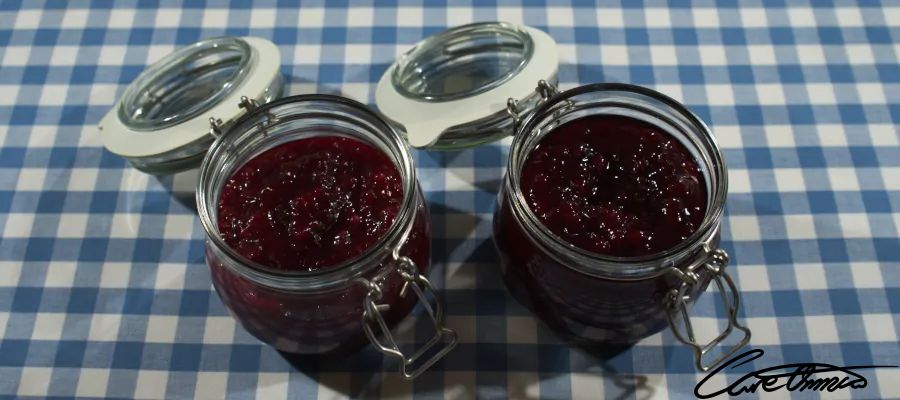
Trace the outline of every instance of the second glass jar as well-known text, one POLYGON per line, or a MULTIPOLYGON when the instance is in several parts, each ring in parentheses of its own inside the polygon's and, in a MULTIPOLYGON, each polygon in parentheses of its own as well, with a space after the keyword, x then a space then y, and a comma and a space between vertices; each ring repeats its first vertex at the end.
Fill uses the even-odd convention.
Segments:
POLYGON ((724 270, 728 255, 718 247, 720 226, 727 192, 727 173, 723 157, 710 131, 698 118, 679 103, 650 89, 626 84, 594 84, 582 86, 553 96, 546 95, 544 104, 518 122, 505 175, 498 199, 498 206, 494 219, 494 240, 499 251, 503 278, 513 296, 564 337, 578 344, 586 346, 636 342, 671 325, 676 337, 694 348, 698 368, 705 370, 747 342, 750 332, 737 322, 738 298, 736 288, 724 270), (705 181, 708 197, 704 221, 688 239, 665 251, 641 257, 613 257, 590 252, 568 243, 545 227, 528 206, 519 179, 525 162, 541 140, 557 127, 580 118, 599 115, 624 117, 638 120, 660 128, 683 144, 697 162, 705 181), (711 281, 718 286, 730 321, 727 329, 712 343, 701 345, 696 342, 687 309, 711 281), (702 357, 735 329, 744 333, 740 344, 708 364, 702 357))

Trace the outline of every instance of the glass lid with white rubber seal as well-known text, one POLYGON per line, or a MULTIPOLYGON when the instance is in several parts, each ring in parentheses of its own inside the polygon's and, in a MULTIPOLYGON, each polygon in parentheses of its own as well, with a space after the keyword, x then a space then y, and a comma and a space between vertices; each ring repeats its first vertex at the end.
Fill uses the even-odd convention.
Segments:
POLYGON ((509 294, 567 342, 582 347, 631 345, 666 328, 693 350, 695 366, 706 372, 749 343, 751 333, 738 319, 740 307, 738 288, 725 271, 729 258, 720 245, 720 228, 727 191, 727 172, 722 154, 709 128, 682 104, 648 88, 619 83, 592 83, 560 92, 556 89, 558 60, 554 40, 538 29, 501 22, 488 22, 453 28, 423 40, 403 55, 380 77, 375 98, 381 112, 404 129, 409 143, 418 148, 451 150, 473 146, 512 135, 506 170, 498 194, 493 223, 500 272, 509 294), (696 338, 688 309, 709 286, 716 287, 729 324, 710 341, 696 338))
POLYGON ((197 167, 215 138, 216 130, 232 122, 245 112, 242 108, 266 103, 282 95, 283 80, 279 71, 280 55, 276 46, 268 40, 251 37, 217 37, 200 41, 174 51, 148 67, 127 87, 122 97, 101 120, 98 126, 103 143, 108 150, 128 160, 136 169, 152 174, 172 174, 197 167))
POLYGON ((535 82, 544 81, 554 85, 557 79, 558 59, 555 41, 546 33, 534 28, 505 22, 482 22, 455 27, 423 40, 398 58, 379 80, 376 90, 376 102, 380 111, 391 120, 402 126, 412 147, 446 150, 470 147, 499 139, 512 134, 514 120, 508 112, 508 101, 521 111, 533 108, 542 96, 535 88, 535 82))

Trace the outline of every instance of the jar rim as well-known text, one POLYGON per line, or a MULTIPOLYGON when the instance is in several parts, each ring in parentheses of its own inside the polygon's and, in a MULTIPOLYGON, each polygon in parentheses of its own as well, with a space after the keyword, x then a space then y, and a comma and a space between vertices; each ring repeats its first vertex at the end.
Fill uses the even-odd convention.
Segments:
POLYGON ((662 274, 672 266, 676 260, 694 255, 698 246, 708 244, 715 239, 723 216, 728 183, 727 170, 723 155, 709 127, 696 115, 680 102, 664 94, 645 87, 624 83, 597 83, 580 86, 561 92, 549 98, 530 113, 517 125, 510 151, 505 182, 507 192, 510 196, 511 208, 518 222, 527 224, 524 229, 536 244, 545 246, 552 250, 549 254, 554 255, 554 251, 578 263, 562 262, 560 263, 587 274, 612 279, 642 279, 662 274), (707 190, 713 189, 703 221, 693 234, 678 244, 665 250, 644 256, 620 257, 600 254, 577 247, 554 233, 541 222, 528 205, 520 185, 521 171, 531 149, 526 148, 526 139, 535 132, 538 123, 550 114, 556 120, 569 98, 593 92, 621 93, 640 96, 658 102, 667 107, 700 133, 712 162, 704 164, 702 159, 696 159, 700 167, 704 167, 718 180, 714 186, 707 181, 707 190))
MULTIPOLYGON (((260 106, 241 117, 216 139, 201 164, 199 182, 196 194, 198 212, 207 237, 207 241, 228 258, 222 262, 235 272, 258 283, 277 288, 295 290, 321 290, 358 278, 378 265, 378 261, 389 255, 394 256, 411 232, 417 203, 417 186, 413 159, 400 134, 380 116, 364 104, 341 96, 326 94, 306 94, 284 97, 260 106), (391 226, 378 241, 358 256, 326 268, 312 271, 289 271, 272 268, 248 259, 226 244, 221 235, 215 217, 217 213, 217 200, 221 187, 214 182, 214 175, 226 175, 225 180, 241 165, 222 170, 216 160, 222 160, 223 153, 230 151, 229 147, 236 138, 253 130, 269 128, 280 122, 303 119, 302 115, 284 119, 277 118, 273 125, 262 127, 258 121, 280 111, 291 113, 291 110, 279 110, 279 108, 294 105, 340 106, 365 118, 383 133, 394 154, 385 154, 393 159, 403 182, 404 193, 400 209, 391 226)), ((313 113, 318 117, 328 114, 328 110, 316 109, 313 113)))

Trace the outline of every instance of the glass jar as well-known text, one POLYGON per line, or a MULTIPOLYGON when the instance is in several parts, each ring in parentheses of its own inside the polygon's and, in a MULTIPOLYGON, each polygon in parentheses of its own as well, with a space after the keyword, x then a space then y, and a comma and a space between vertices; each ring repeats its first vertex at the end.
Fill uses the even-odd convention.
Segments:
POLYGON ((206 257, 215 289, 234 317, 254 336, 282 351, 301 354, 345 352, 357 349, 370 340, 379 350, 401 359, 401 371, 408 379, 416 376, 451 349, 456 343, 455 333, 442 325, 442 307, 439 301, 432 305, 433 290, 426 277, 430 264, 430 228, 429 217, 408 148, 397 132, 363 104, 341 97, 325 95, 304 95, 283 98, 262 106, 244 104, 251 110, 228 130, 220 132, 201 164, 197 199, 198 211, 206 233, 206 257), (393 224, 380 240, 359 256, 328 269, 309 272, 276 270, 256 263, 240 255, 224 242, 217 223, 219 196, 224 185, 234 172, 250 159, 280 144, 313 136, 342 136, 364 141, 388 155, 399 171, 404 189, 402 204, 393 224), (422 303, 435 329, 435 335, 412 358, 403 355, 389 330, 410 312, 417 301, 422 303), (431 348, 434 355, 423 357, 431 348))
MULTIPOLYGON (((614 343, 631 343, 671 326, 676 338, 694 348, 697 367, 704 371, 726 358, 749 341, 750 332, 737 321, 738 295, 734 284, 725 271, 728 260, 727 253, 718 247, 721 223, 727 191, 727 172, 723 157, 710 131, 703 122, 678 102, 650 89, 627 84, 590 84, 556 94, 550 85, 538 85, 545 94, 543 103, 518 122, 494 218, 494 240, 499 252, 503 279, 512 295, 548 325, 567 339, 585 346, 614 343), (681 142, 692 153, 704 177, 708 197, 705 218, 699 228, 685 241, 663 252, 641 257, 611 257, 583 250, 563 240, 542 224, 530 209, 520 186, 520 176, 525 162, 542 138, 562 124, 590 115, 613 115, 638 119, 660 128, 681 142), (701 345, 696 342, 687 309, 712 281, 718 287, 728 316, 728 325, 724 332, 709 344, 701 345), (739 342, 710 363, 704 363, 703 356, 735 330, 744 333, 739 342), (683 320, 684 332, 679 328, 678 320, 683 320)), ((517 116, 512 106, 510 112, 517 116)))
POLYGON ((106 148, 129 161, 136 169, 153 174, 197 177, 188 183, 206 234, 205 248, 214 288, 234 317, 254 336, 282 351, 303 354, 345 353, 371 342, 383 353, 400 359, 400 372, 407 378, 415 377, 456 346, 455 332, 443 326, 443 311, 426 276, 430 265, 430 230, 429 217, 406 143, 390 125, 363 104, 337 96, 314 95, 280 98, 283 87, 278 48, 270 41, 254 37, 219 37, 207 39, 181 48, 148 67, 129 86, 122 97, 97 125, 106 148), (313 272, 279 271, 250 261, 226 245, 217 227, 218 200, 225 182, 247 161, 282 143, 314 136, 341 136, 364 141, 386 154, 397 168, 404 187, 402 206, 385 236, 363 253, 341 264, 313 272), (411 311, 417 302, 421 303, 436 333, 417 351, 409 357, 401 351, 390 330, 411 311))
POLYGON ((556 90, 558 59, 555 41, 539 29, 502 22, 485 22, 455 27, 425 39, 404 54, 382 75, 376 90, 376 101, 383 114, 404 129, 411 146, 433 149, 455 149, 474 146, 506 136, 513 136, 511 151, 494 218, 494 239, 499 251, 501 272, 512 295, 563 336, 583 345, 631 343, 672 325, 674 336, 694 349, 698 369, 709 369, 702 357, 735 330, 744 334, 737 344, 711 363, 716 364, 748 342, 750 332, 737 322, 738 294, 725 269, 728 255, 717 246, 727 187, 726 165, 709 129, 683 105, 650 89, 624 84, 595 84, 582 86, 559 94, 556 90), (621 258, 598 255, 573 246, 551 232, 532 214, 518 182, 528 155, 548 132, 568 121, 596 114, 608 114, 638 119, 661 128, 683 143, 700 165, 707 189, 707 213, 699 229, 682 243, 666 251, 646 257, 621 258), (709 344, 697 344, 687 310, 712 281, 718 287, 730 321, 724 332, 709 344))

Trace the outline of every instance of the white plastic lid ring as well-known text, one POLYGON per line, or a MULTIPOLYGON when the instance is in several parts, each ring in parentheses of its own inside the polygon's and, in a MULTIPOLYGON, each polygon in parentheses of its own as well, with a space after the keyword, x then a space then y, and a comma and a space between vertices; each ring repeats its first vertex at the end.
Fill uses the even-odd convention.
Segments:
MULTIPOLYGON (((534 95, 536 83, 542 80, 555 83, 558 66, 558 55, 555 41, 547 34, 534 28, 501 22, 490 22, 459 26, 425 39, 403 55, 383 74, 376 87, 376 103, 383 114, 404 127, 410 144, 414 147, 441 147, 440 138, 451 128, 481 120, 497 113, 505 112, 508 98, 522 100, 534 95)), ((473 132, 469 143, 476 144, 485 141, 473 132)))

